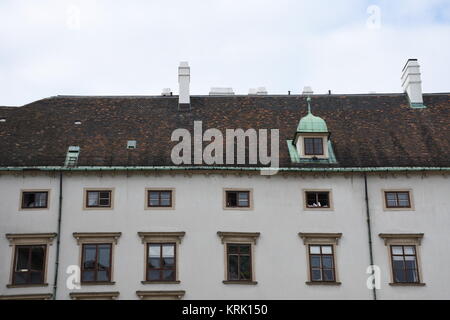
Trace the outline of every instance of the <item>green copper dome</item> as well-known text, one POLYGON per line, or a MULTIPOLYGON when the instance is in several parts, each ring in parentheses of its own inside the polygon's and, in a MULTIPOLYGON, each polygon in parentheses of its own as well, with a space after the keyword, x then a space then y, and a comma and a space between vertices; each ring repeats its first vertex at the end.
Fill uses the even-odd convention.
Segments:
POLYGON ((308 113, 305 117, 301 118, 297 128, 297 132, 302 132, 323 133, 327 133, 328 129, 326 123, 322 118, 315 116, 311 113, 310 104, 310 98, 307 99, 308 103, 308 113))

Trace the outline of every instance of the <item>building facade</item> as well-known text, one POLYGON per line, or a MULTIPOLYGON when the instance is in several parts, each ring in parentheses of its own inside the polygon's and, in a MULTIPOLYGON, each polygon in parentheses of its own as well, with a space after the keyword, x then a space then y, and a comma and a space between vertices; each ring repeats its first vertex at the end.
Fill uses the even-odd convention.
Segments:
POLYGON ((444 271, 450 262, 449 210, 450 94, 422 94, 417 61, 409 60, 403 71, 404 94, 338 95, 319 95, 309 92, 302 95, 273 96, 264 93, 238 97, 229 90, 207 96, 189 96, 190 68, 185 64, 180 65, 180 97, 171 95, 170 90, 158 97, 54 97, 17 108, 0 107, 0 142, 3 151, 0 160, 0 299, 382 299, 450 299, 450 276, 444 271), (192 132, 195 121, 202 121, 203 127, 226 132, 227 128, 279 129, 279 154, 276 174, 264 174, 265 166, 251 163, 251 145, 247 148, 243 163, 195 163, 195 134, 193 140, 192 164, 174 164, 171 154, 177 142, 170 137, 175 129, 184 128, 192 132))

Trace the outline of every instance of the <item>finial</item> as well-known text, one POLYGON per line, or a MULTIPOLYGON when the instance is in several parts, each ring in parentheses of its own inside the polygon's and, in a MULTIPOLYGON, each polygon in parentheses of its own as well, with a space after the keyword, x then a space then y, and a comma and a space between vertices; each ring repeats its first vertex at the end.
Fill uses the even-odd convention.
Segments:
POLYGON ((312 98, 308 97, 307 97, 306 101, 307 99, 308 109, 308 114, 311 114, 311 106, 310 105, 311 99, 312 98))

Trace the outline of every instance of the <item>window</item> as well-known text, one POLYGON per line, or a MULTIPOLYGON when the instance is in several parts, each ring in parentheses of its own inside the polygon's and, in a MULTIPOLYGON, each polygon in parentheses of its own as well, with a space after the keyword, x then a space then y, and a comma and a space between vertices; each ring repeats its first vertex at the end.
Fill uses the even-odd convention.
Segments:
POLYGON ((308 268, 306 285, 339 285, 342 283, 339 282, 336 262, 336 249, 339 240, 343 235, 340 233, 299 233, 300 238, 301 237, 306 248, 308 268))
POLYGON ((227 267, 228 273, 227 280, 232 281, 252 281, 251 255, 251 244, 232 244, 228 243, 227 246, 227 267))
POLYGON ((24 209, 44 209, 48 207, 48 191, 23 191, 22 194, 21 208, 24 209))
POLYGON ((141 238, 145 249, 145 258, 144 277, 143 284, 153 284, 157 283, 174 284, 180 283, 178 276, 178 261, 177 257, 178 253, 178 249, 185 234, 185 232, 138 232, 139 237, 141 238))
POLYGON ((305 192, 306 198, 306 207, 309 208, 329 208, 331 207, 330 202, 330 192, 328 191, 319 192, 315 191, 307 191, 305 192))
POLYGON ((218 235, 221 239, 225 249, 225 277, 224 284, 245 284, 256 285, 253 258, 254 247, 260 234, 259 232, 220 232, 219 230, 218 235))
POLYGON ((111 208, 111 199, 112 191, 110 190, 97 190, 93 191, 91 190, 87 190, 86 205, 87 208, 95 208, 100 207, 107 208, 111 208))
POLYGON ((252 194, 251 190, 224 189, 224 209, 251 210, 253 206, 252 201, 252 194))
POLYGON ((9 288, 33 286, 47 286, 46 280, 47 258, 48 246, 51 245, 57 233, 24 233, 22 234, 6 234, 5 236, 9 241, 12 248, 12 256, 10 282, 7 286, 9 288))
POLYGON ((304 154, 307 155, 322 155, 324 154, 323 149, 323 139, 322 137, 318 138, 306 138, 305 136, 304 141, 304 154))
POLYGON ((393 279, 395 283, 420 283, 419 278, 417 262, 416 250, 416 246, 412 245, 391 245, 391 253, 393 273, 393 279))
POLYGON ((383 239, 388 249, 388 253, 391 267, 391 279, 390 286, 424 286, 423 279, 420 268, 420 257, 419 250, 424 233, 419 233, 397 234, 380 233, 379 237, 383 239))
POLYGON ((172 191, 170 190, 148 190, 148 207, 172 207, 172 191))
POLYGON ((45 267, 46 253, 46 245, 16 245, 15 248, 15 257, 13 278, 12 283, 13 285, 34 284, 43 284, 44 282, 45 267))
POLYGON ((311 277, 311 281, 335 281, 334 258, 333 249, 333 245, 309 245, 309 256, 311 277))
POLYGON ((411 208, 410 193, 409 191, 385 191, 385 200, 386 208, 411 208))
POLYGON ((148 243, 147 246, 148 253, 147 268, 147 281, 176 281, 176 243, 148 243))
POLYGON ((114 268, 114 246, 122 234, 119 232, 92 232, 84 233, 76 232, 72 234, 80 247, 80 253, 81 259, 80 263, 81 275, 81 282, 85 285, 110 285, 114 284, 113 280, 114 268))
POLYGON ((112 244, 83 244, 82 247, 81 279, 81 282, 111 282, 111 260, 112 244))

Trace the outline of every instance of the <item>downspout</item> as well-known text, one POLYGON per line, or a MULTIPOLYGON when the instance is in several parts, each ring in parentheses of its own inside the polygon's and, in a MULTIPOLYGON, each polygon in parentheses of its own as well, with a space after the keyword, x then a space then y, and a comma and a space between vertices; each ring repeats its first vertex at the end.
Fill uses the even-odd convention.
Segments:
POLYGON ((60 241, 61 226, 62 214, 62 202, 63 198, 62 194, 63 188, 62 190, 63 184, 63 173, 64 172, 60 171, 59 178, 59 196, 58 217, 57 234, 56 249, 55 268, 55 272, 53 290, 53 300, 56 300, 57 286, 58 277, 59 269, 59 263, 60 241))
MULTIPOLYGON (((369 247, 370 263, 371 266, 374 266, 373 251, 372 237, 371 230, 371 223, 369 206, 368 191, 367 174, 368 173, 364 172, 364 179, 365 195, 366 213, 366 217, 368 232, 368 243, 369 247)), ((377 300, 376 289, 375 285, 374 287, 373 285, 373 300, 377 300)), ((372 268, 372 275, 374 274, 374 270, 372 268)))

